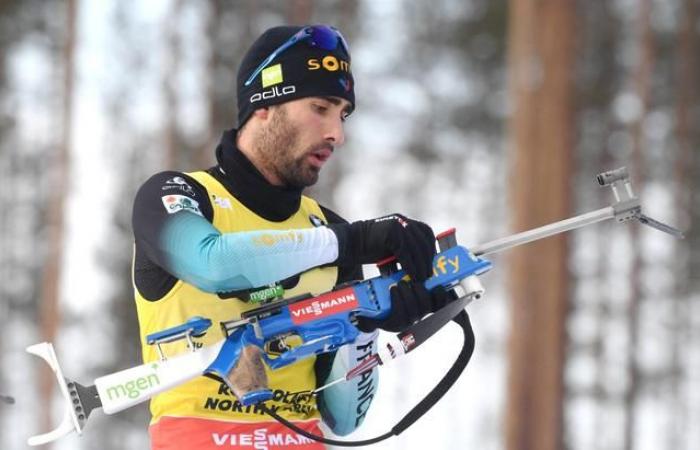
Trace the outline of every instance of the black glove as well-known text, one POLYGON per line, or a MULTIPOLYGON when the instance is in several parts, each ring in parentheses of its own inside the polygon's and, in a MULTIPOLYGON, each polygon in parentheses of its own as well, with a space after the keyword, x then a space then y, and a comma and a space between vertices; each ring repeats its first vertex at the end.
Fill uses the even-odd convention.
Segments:
POLYGON ((358 330, 365 332, 371 332, 378 328, 396 333, 402 331, 422 318, 429 313, 436 311, 444 306, 448 300, 448 294, 440 285, 429 292, 421 282, 407 281, 402 280, 390 289, 391 301, 391 313, 386 319, 378 320, 358 316, 358 330))
POLYGON ((403 269, 415 281, 425 281, 432 273, 432 266, 433 258, 436 253, 435 238, 433 231, 427 224, 407 218, 398 214, 394 214, 372 220, 360 221, 349 224, 329 224, 329 228, 334 231, 338 239, 339 249, 339 255, 336 263, 340 265, 352 265, 373 263, 390 256, 396 256, 403 269))

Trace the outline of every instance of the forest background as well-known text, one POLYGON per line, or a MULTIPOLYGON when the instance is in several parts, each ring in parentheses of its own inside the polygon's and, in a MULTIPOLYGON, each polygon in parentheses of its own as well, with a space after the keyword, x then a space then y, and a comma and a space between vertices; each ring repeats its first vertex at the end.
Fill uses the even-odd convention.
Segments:
MULTIPOLYGON (((46 340, 54 342, 66 375, 88 385, 96 377, 140 362, 130 271, 132 244, 130 209, 135 190, 149 175, 163 169, 190 170, 210 166, 220 134, 235 125, 235 75, 242 53, 265 28, 280 24, 330 23, 340 28, 350 43, 358 107, 347 123, 347 144, 338 150, 309 194, 352 221, 398 211, 429 223, 437 231, 456 226, 461 244, 474 245, 611 204, 611 193, 595 184, 596 173, 626 165, 647 214, 686 230, 683 242, 638 224, 604 223, 492 256, 494 270, 482 277, 487 296, 468 307, 478 340, 472 363, 446 398, 412 428, 375 448, 584 449, 697 449, 700 442, 700 166, 700 0, 434 0, 429 2, 389 0, 194 1, 190 0, 4 0, 0 2, 0 178, 3 182, 0 221, 0 395, 14 397, 14 405, 0 400, 0 449, 25 449, 27 436, 48 430, 63 413, 52 375, 23 351, 27 345, 46 340)), ((437 382, 458 352, 459 331, 450 327, 409 357, 381 370, 381 384, 366 424, 353 437, 373 436, 388 429, 437 382)), ((83 437, 72 436, 54 444, 56 450, 147 448, 147 408, 143 405, 113 416, 93 414, 83 437)))

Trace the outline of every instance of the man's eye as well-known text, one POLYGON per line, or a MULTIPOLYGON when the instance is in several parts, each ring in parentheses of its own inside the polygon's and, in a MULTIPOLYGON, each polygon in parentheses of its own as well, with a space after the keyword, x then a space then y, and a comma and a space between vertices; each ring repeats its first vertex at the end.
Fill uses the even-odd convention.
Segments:
POLYGON ((320 113, 326 112, 328 108, 325 106, 317 104, 314 104, 313 106, 314 110, 320 113))

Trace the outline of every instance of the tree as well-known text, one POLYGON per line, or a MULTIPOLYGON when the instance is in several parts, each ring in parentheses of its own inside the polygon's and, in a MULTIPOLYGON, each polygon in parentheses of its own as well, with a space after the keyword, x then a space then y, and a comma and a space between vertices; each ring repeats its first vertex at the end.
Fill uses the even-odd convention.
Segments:
MULTIPOLYGON (((649 0, 642 0, 635 28, 635 38, 638 60, 631 79, 634 94, 640 105, 639 114, 629 127, 633 142, 630 176, 634 180, 643 186, 646 170, 645 154, 646 144, 643 126, 649 110, 653 64, 653 42, 650 22, 651 4, 649 0)), ((627 314, 627 329, 629 346, 626 353, 626 363, 628 375, 628 383, 624 398, 626 418, 624 429, 624 449, 631 450, 635 448, 637 404, 641 387, 642 375, 638 360, 640 340, 640 309, 643 298, 642 281, 643 258, 640 246, 633 246, 632 269, 629 280, 631 288, 627 314)), ((641 236, 639 226, 632 226, 630 230, 632 242, 638 242, 641 236)))
MULTIPOLYGON (((508 45, 509 82, 512 113, 509 125, 511 144, 511 205, 513 229, 520 231, 568 217, 571 210, 570 177, 573 142, 573 78, 575 14, 573 2, 525 0, 511 2, 508 45)), ((569 287, 567 236, 558 236, 516 249, 511 253, 510 288, 512 300, 508 390, 506 425, 506 445, 508 449, 538 450, 559 449, 563 443, 563 379, 569 287)))
POLYGON ((668 448, 683 448, 693 422, 687 392, 684 388, 692 374, 687 361, 688 343, 693 341, 693 308, 693 294, 698 288, 698 248, 700 241, 697 234, 698 214, 698 199, 700 171, 700 160, 697 149, 700 144, 700 131, 691 125, 700 122, 700 89, 696 86, 700 72, 700 31, 695 25, 700 17, 700 8, 696 0, 684 0, 681 7, 681 18, 678 31, 678 44, 675 56, 676 81, 675 134, 677 145, 674 172, 676 209, 679 227, 690 232, 686 241, 679 241, 676 246, 675 282, 673 310, 674 326, 671 354, 671 409, 674 419, 668 431, 668 448))
MULTIPOLYGON (((43 341, 54 343, 60 323, 59 302, 61 265, 64 245, 64 205, 68 190, 68 181, 70 177, 70 151, 72 143, 72 124, 74 73, 74 55, 75 49, 77 12, 78 4, 77 0, 67 0, 65 12, 65 32, 61 66, 63 70, 62 84, 61 137, 53 163, 53 169, 47 218, 48 234, 48 253, 42 280, 42 297, 40 305, 40 330, 43 341)), ((48 370, 42 371, 40 392, 47 405, 41 417, 41 429, 49 430, 52 426, 51 405, 55 382, 54 374, 48 370)))

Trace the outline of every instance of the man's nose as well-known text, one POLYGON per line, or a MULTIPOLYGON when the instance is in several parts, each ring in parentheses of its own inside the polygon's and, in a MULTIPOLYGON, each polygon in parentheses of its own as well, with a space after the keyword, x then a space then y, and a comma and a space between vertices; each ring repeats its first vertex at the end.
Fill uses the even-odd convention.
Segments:
POLYGON ((344 132, 344 122, 340 119, 335 119, 337 120, 332 120, 326 133, 325 138, 326 141, 338 147, 344 144, 345 137, 344 132))

